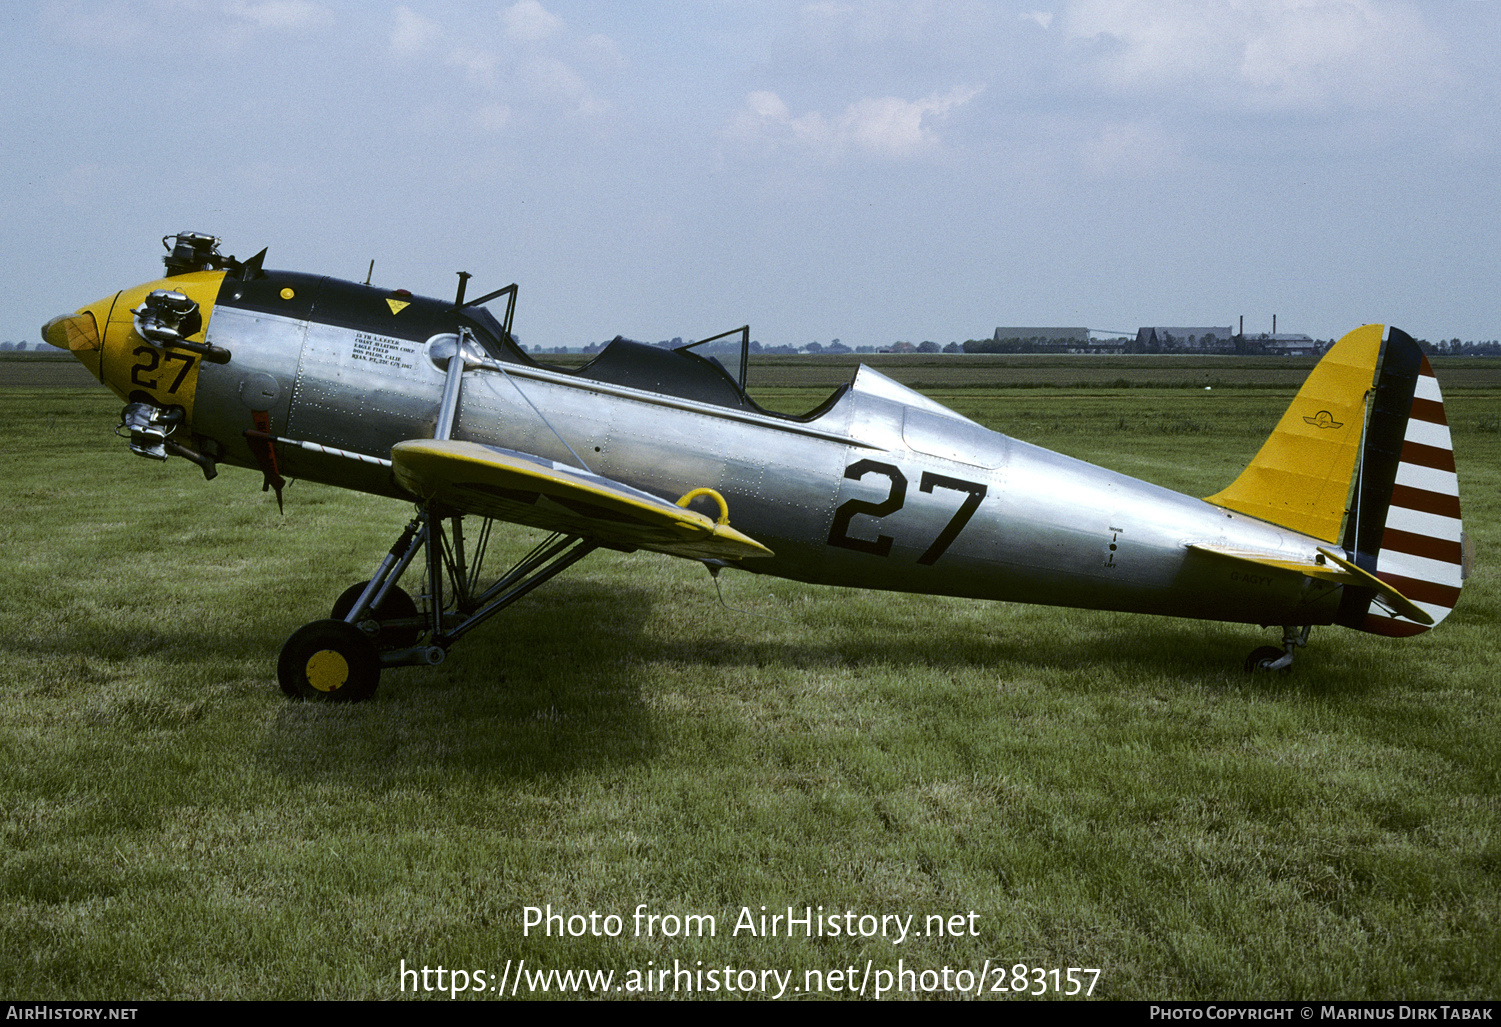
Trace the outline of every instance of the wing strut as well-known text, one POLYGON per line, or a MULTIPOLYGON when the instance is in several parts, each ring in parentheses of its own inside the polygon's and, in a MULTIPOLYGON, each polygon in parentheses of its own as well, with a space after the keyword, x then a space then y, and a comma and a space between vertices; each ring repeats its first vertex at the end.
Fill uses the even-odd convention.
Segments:
POLYGON ((445 380, 435 424, 433 440, 443 442, 451 439, 461 391, 463 372, 475 368, 485 368, 497 370, 510 382, 520 396, 575 460, 578 466, 589 472, 589 466, 558 431, 505 368, 504 362, 489 359, 466 327, 460 325, 452 356, 443 356, 445 351, 434 347, 434 359, 441 365, 446 360, 445 380))

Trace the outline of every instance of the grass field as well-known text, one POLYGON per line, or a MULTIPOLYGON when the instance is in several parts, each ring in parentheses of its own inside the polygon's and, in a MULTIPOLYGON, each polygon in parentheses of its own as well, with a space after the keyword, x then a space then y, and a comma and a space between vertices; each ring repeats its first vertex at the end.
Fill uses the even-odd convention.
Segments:
MULTIPOLYGON (((613 970, 610 995, 630 995, 663 969, 791 972, 785 995, 837 994, 846 981, 807 972, 910 970, 902 995, 1037 985, 1011 969, 1098 968, 1093 995, 1108 998, 1496 998, 1501 988, 1501 780, 1497 552, 1501 542, 1501 428, 1494 391, 1446 392, 1476 570, 1455 613, 1435 632, 1405 642, 1319 628, 1290 676, 1246 677, 1240 661, 1275 632, 1173 620, 848 591, 725 574, 723 607, 701 567, 648 555, 597 554, 466 640, 440 668, 387 671, 374 701, 350 707, 287 703, 273 680, 280 643, 374 565, 409 514, 403 505, 296 482, 281 516, 255 474, 230 468, 208 485, 190 464, 139 461, 110 433, 119 404, 100 389, 0 391, 3 569, 0 645, 0 996, 33 999, 411 997, 420 983, 399 968, 464 969, 466 987, 525 970, 613 970), (913 917, 911 938, 761 936, 734 927, 763 908, 913 917), (622 917, 618 938, 524 932, 525 908, 550 906, 555 913, 622 917), (678 937, 636 934, 636 908, 662 917, 715 916, 715 937, 678 937), (922 933, 934 916, 957 933, 922 933)), ((1199 495, 1221 488, 1251 456, 1292 394, 1273 389, 934 389, 935 397, 1004 432, 1199 495)), ((810 386, 763 389, 758 398, 781 409, 807 409, 823 394, 810 386)))

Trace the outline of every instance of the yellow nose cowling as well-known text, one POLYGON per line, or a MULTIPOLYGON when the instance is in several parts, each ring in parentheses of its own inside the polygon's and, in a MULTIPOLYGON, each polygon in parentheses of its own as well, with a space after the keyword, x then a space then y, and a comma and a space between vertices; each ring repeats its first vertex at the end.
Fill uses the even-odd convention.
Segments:
POLYGON ((160 407, 181 406, 190 422, 202 351, 169 342, 150 342, 139 333, 135 308, 141 307, 156 290, 180 293, 197 306, 197 329, 189 331, 192 341, 205 339, 212 310, 226 272, 213 270, 180 274, 124 290, 79 309, 76 313, 54 318, 43 327, 43 336, 50 345, 70 351, 93 375, 120 397, 129 401, 145 399, 160 407))
POLYGON ((101 326, 108 324, 109 315, 118 293, 81 308, 73 314, 59 316, 48 321, 42 328, 43 339, 51 345, 69 352, 97 379, 101 379, 101 364, 103 349, 103 337, 101 326))

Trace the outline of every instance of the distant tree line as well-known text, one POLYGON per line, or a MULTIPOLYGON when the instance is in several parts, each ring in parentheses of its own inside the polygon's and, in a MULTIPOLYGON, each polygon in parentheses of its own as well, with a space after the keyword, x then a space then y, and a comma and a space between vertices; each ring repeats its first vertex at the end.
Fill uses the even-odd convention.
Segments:
MULTIPOLYGON (((1140 345, 1135 338, 1093 341, 1085 351, 1078 342, 1045 337, 972 339, 943 345, 927 340, 915 344, 909 341, 898 341, 885 346, 865 345, 851 348, 836 338, 826 345, 816 341, 800 346, 789 344, 767 345, 752 339, 749 347, 752 354, 769 355, 825 355, 897 353, 1000 354, 1128 353, 1220 353, 1246 356, 1279 355, 1278 341, 1252 336, 1235 336, 1227 340, 1218 340, 1213 335, 1197 340, 1195 345, 1159 344, 1140 345)), ((1464 341, 1455 338, 1434 343, 1423 339, 1416 340, 1421 349, 1430 355, 1501 357, 1501 341, 1464 341)), ((668 350, 694 344, 693 340, 675 337, 650 344, 668 350)), ((576 347, 520 347, 535 354, 581 352, 576 347)), ((583 354, 598 354, 610 342, 592 342, 582 347, 583 354)), ((738 347, 738 340, 732 338, 712 345, 713 352, 738 347)), ((1325 352, 1336 340, 1310 340, 1320 354, 1325 352)), ((26 343, 3 343, 0 350, 25 349, 26 343)))
POLYGON ((1449 340, 1441 340, 1437 343, 1431 343, 1426 340, 1416 340, 1421 349, 1432 355, 1457 356, 1479 356, 1492 357, 1501 356, 1501 340, 1494 340, 1478 342, 1462 340, 1456 338, 1449 340))
POLYGON ((1072 348, 1077 348, 1078 344, 1046 337, 1038 336, 1025 338, 1009 338, 997 339, 991 338, 967 340, 962 347, 964 353, 1067 353, 1072 348))

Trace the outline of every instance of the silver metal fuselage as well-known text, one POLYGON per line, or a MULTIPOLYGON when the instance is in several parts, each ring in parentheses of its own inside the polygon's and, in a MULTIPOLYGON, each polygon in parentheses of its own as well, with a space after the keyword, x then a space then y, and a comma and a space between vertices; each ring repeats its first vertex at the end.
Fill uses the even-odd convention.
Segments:
MULTIPOLYGON (((1262 575, 1240 564, 1187 549, 1188 542, 1213 543, 1310 560, 1320 541, 994 432, 865 367, 833 403, 812 419, 785 418, 746 407, 722 406, 542 366, 496 361, 465 373, 452 438, 504 447, 573 465, 671 500, 705 485, 725 496, 734 527, 772 549, 774 557, 742 562, 746 570, 823 584, 1278 625, 1332 624, 1341 589, 1310 578, 1262 575)), ((446 374, 429 351, 456 339, 450 332, 419 341, 384 331, 241 308, 222 295, 207 330, 207 342, 233 352, 232 362, 200 366, 192 431, 219 443, 223 462, 257 468, 257 458, 242 437, 254 409, 267 411, 275 436, 380 460, 403 440, 432 437, 446 374)), ((408 499, 382 464, 280 443, 276 454, 283 474, 380 495, 408 499)))

